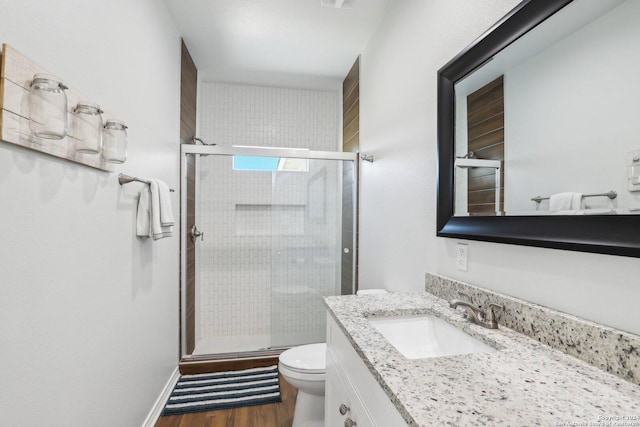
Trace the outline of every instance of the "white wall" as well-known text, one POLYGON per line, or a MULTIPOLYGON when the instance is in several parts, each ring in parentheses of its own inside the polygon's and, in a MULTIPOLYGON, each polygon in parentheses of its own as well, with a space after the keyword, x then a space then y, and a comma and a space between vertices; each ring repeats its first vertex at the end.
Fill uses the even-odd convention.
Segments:
POLYGON ((396 291, 413 291, 423 289, 425 271, 433 271, 436 264, 435 231, 436 150, 436 86, 437 70, 511 8, 518 1, 435 1, 411 0, 395 3, 362 55, 360 90, 361 114, 361 151, 375 155, 375 162, 361 164, 360 283, 361 288, 382 287, 396 291))
MULTIPOLYGON (((123 120, 129 125, 129 160, 114 173, 107 173, 0 142, 0 242, 0 361, 0 402, 1 424, 9 426, 140 426, 178 363, 178 237, 153 242, 136 239, 134 226, 136 200, 141 184, 118 185, 117 172, 163 179, 176 189, 178 185, 180 52, 180 38, 163 3, 151 0, 80 1, 52 2, 43 0, 15 1, 1 0, 0 5, 0 39, 64 79, 66 83, 123 120)), ((178 208, 178 192, 173 195, 174 210, 178 208)))
POLYGON ((406 0, 394 4, 382 25, 362 55, 361 74, 361 151, 375 155, 376 161, 361 168, 361 217, 360 288, 382 287, 395 291, 420 291, 424 289, 424 273, 428 271, 445 275, 635 333, 640 333, 636 304, 640 297, 640 287, 637 283, 640 267, 638 259, 469 241, 469 268, 467 273, 455 270, 455 239, 435 238, 436 162, 436 82, 437 70, 517 4, 516 0, 474 2, 465 0, 406 0))

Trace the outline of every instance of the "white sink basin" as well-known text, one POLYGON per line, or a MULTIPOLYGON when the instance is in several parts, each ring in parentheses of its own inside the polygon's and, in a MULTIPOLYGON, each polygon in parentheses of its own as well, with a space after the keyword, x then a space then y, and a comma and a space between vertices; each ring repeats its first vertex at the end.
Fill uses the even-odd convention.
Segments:
POLYGON ((376 318, 368 318, 369 323, 375 328, 404 356, 409 359, 415 359, 476 353, 481 353, 495 351, 495 349, 471 336, 456 327, 437 317, 428 314, 416 316, 400 316, 376 318))

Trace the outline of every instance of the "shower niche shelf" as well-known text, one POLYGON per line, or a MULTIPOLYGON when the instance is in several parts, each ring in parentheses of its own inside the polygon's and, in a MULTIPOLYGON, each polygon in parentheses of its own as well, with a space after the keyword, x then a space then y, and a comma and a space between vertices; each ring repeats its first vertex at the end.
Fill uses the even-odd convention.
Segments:
POLYGON ((301 236, 305 235, 305 219, 306 205, 302 204, 235 204, 235 236, 301 236))

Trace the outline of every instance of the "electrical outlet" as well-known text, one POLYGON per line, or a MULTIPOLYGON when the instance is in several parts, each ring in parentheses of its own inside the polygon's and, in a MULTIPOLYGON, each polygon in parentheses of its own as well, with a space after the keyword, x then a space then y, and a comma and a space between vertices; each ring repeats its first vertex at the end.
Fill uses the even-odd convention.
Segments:
POLYGON ((640 191, 640 150, 628 152, 627 160, 628 180, 628 191, 633 192, 640 191))
POLYGON ((467 262, 468 244, 458 243, 456 250, 456 263, 457 269, 463 271, 467 272, 467 262))

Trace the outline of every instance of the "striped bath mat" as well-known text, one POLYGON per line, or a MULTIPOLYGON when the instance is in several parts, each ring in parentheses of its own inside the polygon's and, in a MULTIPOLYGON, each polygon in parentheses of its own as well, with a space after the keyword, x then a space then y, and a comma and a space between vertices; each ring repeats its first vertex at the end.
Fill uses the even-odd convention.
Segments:
POLYGON ((206 411, 277 402, 282 402, 279 382, 277 365, 266 367, 255 368, 243 370, 181 376, 160 415, 170 415, 206 411))

